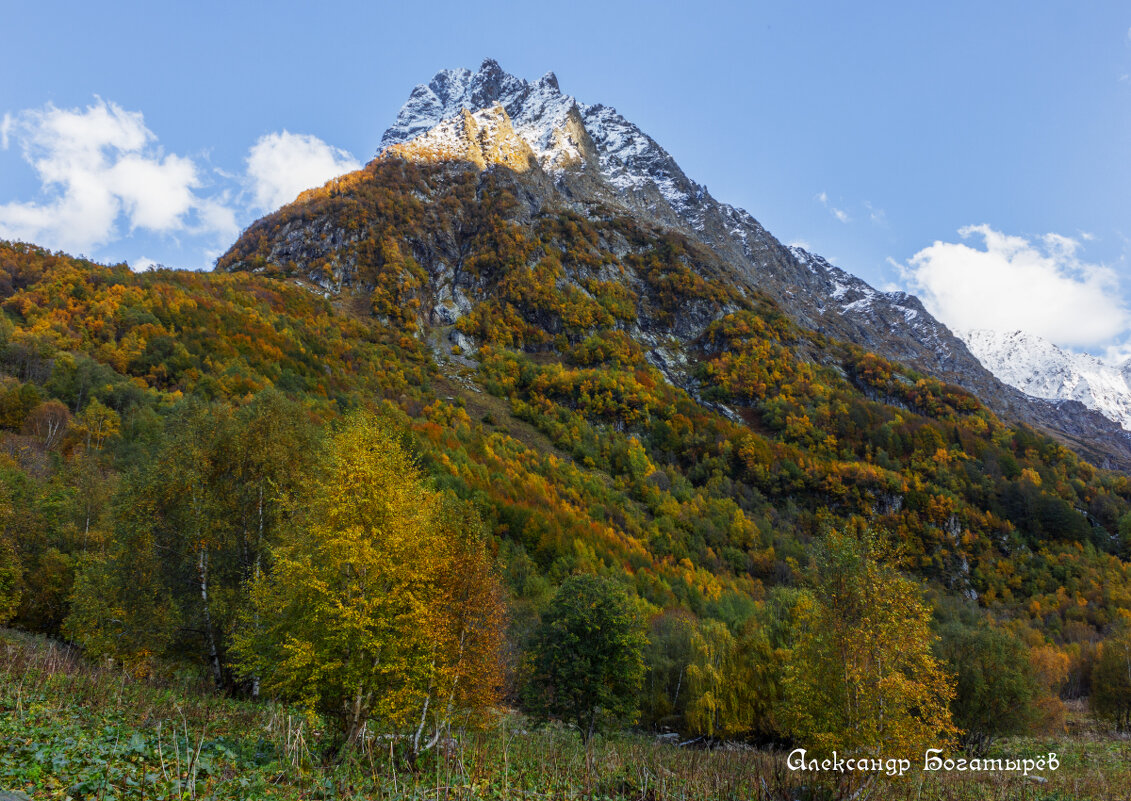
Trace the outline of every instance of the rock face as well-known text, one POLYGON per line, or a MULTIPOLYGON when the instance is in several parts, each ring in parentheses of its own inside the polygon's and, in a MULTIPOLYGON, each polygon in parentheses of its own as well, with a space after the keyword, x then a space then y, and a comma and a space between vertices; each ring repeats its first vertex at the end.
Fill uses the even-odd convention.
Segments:
POLYGON ((471 162, 481 169, 493 164, 500 164, 519 173, 528 172, 537 166, 537 158, 527 142, 515 132, 510 118, 502 106, 497 103, 473 113, 464 108, 454 117, 442 121, 426 132, 406 142, 389 145, 383 153, 415 160, 450 160, 471 162))
POLYGON ((1006 332, 982 329, 958 332, 968 347, 984 366, 1006 383, 1032 396, 1053 401, 1077 401, 1127 428, 1131 430, 1131 361, 1120 367, 1109 366, 1093 356, 1067 351, 1040 337, 1020 331, 1006 332))
MULTIPOLYGON (((645 224, 674 231, 709 250, 722 278, 743 294, 766 293, 804 328, 856 344, 974 393, 1003 418, 1043 428, 1099 465, 1131 469, 1131 434, 1075 400, 1037 400, 1000 381, 971 353, 966 344, 926 311, 917 298, 902 292, 880 292, 853 275, 802 249, 785 247, 747 212, 714 199, 705 187, 691 180, 657 142, 609 106, 585 104, 562 92, 552 72, 533 82, 512 76, 489 58, 476 70, 442 70, 428 83, 415 87, 390 128, 382 136, 378 159, 399 158, 424 162, 462 162, 483 170, 503 167, 524 185, 519 194, 530 217, 546 206, 562 206, 594 219, 612 208, 645 224)), ((319 243, 294 231, 298 239, 270 257, 276 263, 296 262, 314 265, 310 277, 328 289, 333 283, 324 272, 337 256, 323 244, 343 233, 321 230, 319 243)), ((348 276, 349 264, 336 274, 348 276)))

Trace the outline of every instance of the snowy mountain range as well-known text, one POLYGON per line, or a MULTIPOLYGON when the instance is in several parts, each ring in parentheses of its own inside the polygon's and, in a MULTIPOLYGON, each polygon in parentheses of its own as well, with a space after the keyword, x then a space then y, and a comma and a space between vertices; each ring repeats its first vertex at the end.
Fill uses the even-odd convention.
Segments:
POLYGON ((1075 400, 1131 430, 1131 361, 1119 367, 1111 366, 1090 355, 1068 351, 1041 337, 1019 331, 1007 332, 981 329, 958 332, 972 353, 992 372, 1004 382, 1034 397, 1057 401, 1075 400))

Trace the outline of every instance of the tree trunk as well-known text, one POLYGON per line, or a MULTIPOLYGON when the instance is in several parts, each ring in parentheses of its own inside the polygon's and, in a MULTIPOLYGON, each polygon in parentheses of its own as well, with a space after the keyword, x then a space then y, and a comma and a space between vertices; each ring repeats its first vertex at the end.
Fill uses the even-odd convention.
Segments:
POLYGON ((208 556, 207 549, 202 546, 198 558, 198 566, 201 594, 203 605, 209 651, 209 658, 213 677, 218 687, 223 686, 223 677, 210 610, 208 590, 208 556))
POLYGON ((414 757, 420 753, 420 740, 426 723, 428 710, 431 698, 431 692, 425 696, 425 699, 420 722, 414 734, 413 741, 413 751, 414 757))

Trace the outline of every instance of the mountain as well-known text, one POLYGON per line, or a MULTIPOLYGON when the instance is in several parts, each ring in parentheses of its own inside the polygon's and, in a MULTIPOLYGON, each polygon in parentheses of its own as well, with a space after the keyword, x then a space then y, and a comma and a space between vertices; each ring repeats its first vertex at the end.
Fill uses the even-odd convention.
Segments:
POLYGON ((1091 540, 1105 553, 1117 548, 1122 502, 1087 486, 1105 481, 1120 498, 1126 484, 1076 458, 1065 443, 1098 465, 1131 466, 1127 433, 1077 402, 1042 402, 1000 382, 910 294, 881 292, 816 255, 783 246, 749 214, 722 203, 685 176, 664 149, 609 107, 586 106, 561 93, 552 75, 531 83, 507 74, 489 60, 477 71, 445 71, 414 91, 369 165, 312 190, 250 226, 216 265, 220 274, 250 273, 306 287, 405 348, 426 348, 433 371, 421 398, 394 396, 448 448, 483 429, 503 432, 524 447, 467 445, 472 454, 505 452, 516 466, 547 459, 549 473, 507 489, 499 468, 442 455, 436 469, 494 504, 496 520, 545 569, 584 557, 564 546, 572 536, 607 560, 650 560, 668 582, 671 558, 726 572, 724 550, 747 573, 769 579, 785 553, 830 521, 868 520, 901 534, 926 572, 968 595, 998 594, 986 576, 999 556, 1052 539, 1091 540), (558 498, 570 498, 569 524, 543 522, 526 495, 545 503, 548 484, 558 498), (772 544, 761 535, 726 535, 728 513, 789 533, 772 544), (604 534, 577 534, 578 516, 604 534), (711 518, 716 502, 731 510, 711 518))
POLYGON ((1106 364, 1093 356, 1064 350, 1044 338, 1020 331, 1006 332, 984 329, 959 332, 960 337, 984 366, 1006 383, 1034 397, 1055 401, 1071 400, 1097 411, 1126 428, 1131 430, 1131 363, 1116 367, 1106 364))
MULTIPOLYGON (((682 174, 662 149, 612 112, 565 101, 551 79, 523 83, 487 64, 476 73, 444 73, 414 100, 428 115, 404 114, 376 158, 253 223, 208 274, 97 265, 25 245, 0 243, 0 513, 0 566, 20 578, 16 625, 58 635, 72 619, 94 646, 192 658, 215 667, 248 576, 259 569, 258 548, 289 524, 298 501, 290 492, 328 432, 354 409, 372 409, 390 424, 433 487, 475 507, 512 599, 514 641, 523 644, 559 583, 575 572, 603 573, 635 593, 644 612, 684 609, 737 630, 804 581, 816 544, 831 531, 872 532, 898 546, 900 564, 954 603, 1063 645, 1089 642, 1128 612, 1131 477, 1096 467, 1047 434, 989 407, 1015 397, 1021 410, 1076 408, 1102 421, 1079 403, 1031 401, 993 378, 912 296, 878 291, 817 256, 784 247, 748 215, 716 201, 682 174), (946 378, 947 371, 986 384, 987 401, 946 378), (121 639, 121 608, 142 624, 130 643, 121 639)), ((1115 462, 1120 439, 1100 433, 1072 444, 1115 462)))
MULTIPOLYGON (((1131 434, 1079 402, 1035 399, 1002 381, 984 367, 959 338, 927 312, 916 297, 900 292, 881 292, 851 274, 802 249, 785 247, 747 212, 714 199, 705 187, 693 181, 655 140, 607 105, 585 104, 562 92, 552 72, 532 82, 505 72, 496 61, 487 58, 476 72, 466 69, 442 70, 429 83, 415 86, 391 127, 382 135, 377 160, 404 159, 424 164, 463 162, 482 170, 499 166, 521 177, 519 195, 526 217, 535 217, 547 206, 561 206, 590 219, 609 215, 611 210, 660 229, 671 230, 709 250, 728 283, 743 296, 766 293, 798 324, 819 334, 846 341, 973 392, 1001 417, 1043 429, 1099 465, 1131 470, 1131 434)), ((263 254, 268 262, 321 265, 340 243, 328 249, 308 240, 300 246, 295 232, 288 232, 286 244, 263 254)), ((648 358, 680 381, 655 349, 648 358)), ((317 266, 308 276, 319 282, 326 278, 317 266)), ((685 333, 700 333, 709 320, 704 319, 685 333)), ((237 261, 231 254, 220 262, 229 270, 237 261)), ((350 282, 345 273, 332 280, 350 282)))

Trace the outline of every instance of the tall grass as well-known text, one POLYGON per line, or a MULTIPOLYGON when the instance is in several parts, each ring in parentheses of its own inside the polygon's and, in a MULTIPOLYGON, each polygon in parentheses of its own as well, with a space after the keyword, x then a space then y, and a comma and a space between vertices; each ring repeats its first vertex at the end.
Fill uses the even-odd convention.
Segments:
POLYGON ((326 732, 319 718, 280 704, 243 701, 218 696, 193 673, 141 679, 108 665, 92 665, 64 646, 12 632, 0 632, 0 789, 21 789, 37 798, 172 799, 306 798, 315 799, 638 799, 645 801, 832 799, 1040 800, 1131 799, 1131 746, 1074 712, 1075 734, 1050 740, 1016 739, 998 745, 1001 755, 1018 756, 1056 751, 1062 760, 1060 770, 1035 778, 1007 775, 923 773, 916 768, 903 778, 806 776, 787 770, 784 753, 733 746, 711 749, 679 748, 642 734, 625 733, 597 739, 587 754, 576 734, 559 726, 534 729, 517 713, 499 713, 490 729, 461 731, 419 760, 409 761, 405 741, 390 732, 369 731, 359 747, 328 763, 321 758, 326 732))

